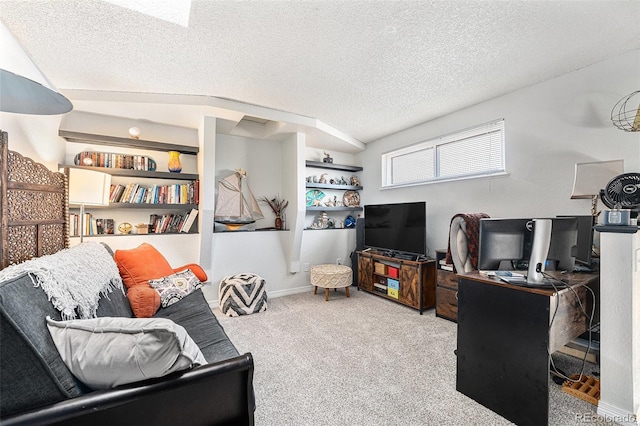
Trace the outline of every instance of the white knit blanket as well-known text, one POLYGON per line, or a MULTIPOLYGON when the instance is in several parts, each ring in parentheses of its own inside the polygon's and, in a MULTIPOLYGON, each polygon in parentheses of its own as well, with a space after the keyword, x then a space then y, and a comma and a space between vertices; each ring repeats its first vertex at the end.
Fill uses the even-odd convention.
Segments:
POLYGON ((124 293, 122 282, 117 266, 107 249, 99 243, 87 242, 71 248, 62 250, 52 255, 48 255, 26 261, 22 263, 10 266, 0 271, 0 281, 14 278, 24 273, 28 273, 34 285, 43 289, 56 309, 61 312, 62 319, 66 320, 80 318, 84 319, 96 317, 96 313, 100 297, 118 289, 124 293))

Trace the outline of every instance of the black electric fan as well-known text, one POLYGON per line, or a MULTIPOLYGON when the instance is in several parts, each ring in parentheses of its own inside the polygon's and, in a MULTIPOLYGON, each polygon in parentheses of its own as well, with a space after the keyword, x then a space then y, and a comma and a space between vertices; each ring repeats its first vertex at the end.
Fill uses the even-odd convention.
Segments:
POLYGON ((636 218, 640 210, 640 173, 626 173, 615 177, 607 184, 605 188, 600 190, 600 196, 604 204, 611 209, 630 209, 632 217, 636 218))

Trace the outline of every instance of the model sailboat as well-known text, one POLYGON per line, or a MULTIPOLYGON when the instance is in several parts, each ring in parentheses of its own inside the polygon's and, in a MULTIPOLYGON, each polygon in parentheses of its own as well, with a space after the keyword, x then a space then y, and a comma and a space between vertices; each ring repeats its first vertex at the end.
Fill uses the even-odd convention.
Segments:
POLYGON ((240 168, 233 174, 219 181, 214 217, 215 222, 226 225, 229 230, 236 230, 243 226, 254 222, 258 219, 262 219, 264 216, 248 184, 243 185, 243 179, 246 179, 247 174, 245 170, 240 168))

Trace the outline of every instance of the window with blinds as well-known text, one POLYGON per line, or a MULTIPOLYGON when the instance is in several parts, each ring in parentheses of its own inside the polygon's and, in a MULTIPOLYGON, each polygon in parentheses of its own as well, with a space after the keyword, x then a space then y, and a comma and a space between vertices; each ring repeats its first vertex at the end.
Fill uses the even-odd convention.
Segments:
POLYGON ((440 181, 481 177, 505 173, 504 144, 504 120, 498 120, 492 122, 436 138, 394 151, 382 155, 382 187, 390 187, 414 185, 440 181))

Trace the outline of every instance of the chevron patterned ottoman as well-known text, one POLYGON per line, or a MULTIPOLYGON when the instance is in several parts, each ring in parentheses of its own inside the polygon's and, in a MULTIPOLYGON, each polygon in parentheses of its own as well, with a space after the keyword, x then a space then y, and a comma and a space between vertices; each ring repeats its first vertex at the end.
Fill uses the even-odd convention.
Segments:
POLYGON ((224 277, 220 282, 219 287, 219 306, 222 313, 227 316, 231 317, 245 315, 265 311, 267 307, 267 300, 266 283, 264 279, 258 275, 251 273, 241 273, 224 277))

